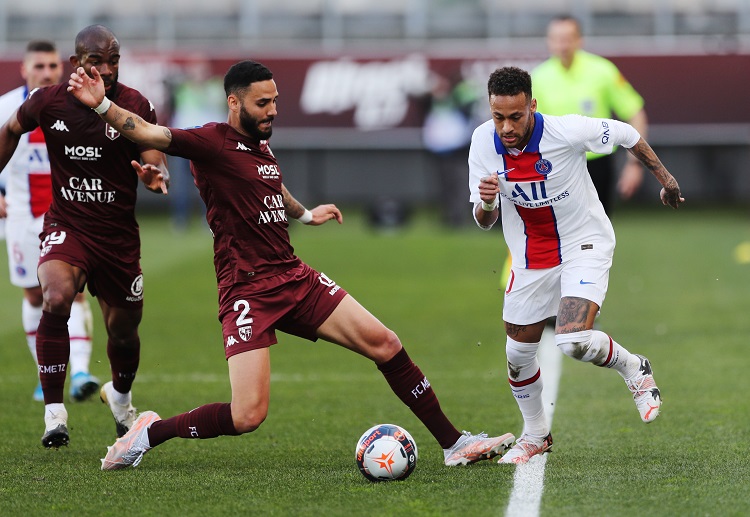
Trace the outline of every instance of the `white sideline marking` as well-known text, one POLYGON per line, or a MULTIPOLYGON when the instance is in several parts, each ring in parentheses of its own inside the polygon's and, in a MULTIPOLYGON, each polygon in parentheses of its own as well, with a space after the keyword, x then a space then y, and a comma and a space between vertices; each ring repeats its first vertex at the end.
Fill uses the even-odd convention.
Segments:
MULTIPOLYGON (((513 488, 509 500, 505 515, 507 517, 538 517, 544 485, 544 476, 548 453, 539 456, 535 456, 526 464, 516 466, 513 488)), ((546 327, 540 344, 538 357, 544 385, 542 398, 550 429, 552 424, 561 372, 562 353, 557 349, 554 339, 554 331, 546 327)))

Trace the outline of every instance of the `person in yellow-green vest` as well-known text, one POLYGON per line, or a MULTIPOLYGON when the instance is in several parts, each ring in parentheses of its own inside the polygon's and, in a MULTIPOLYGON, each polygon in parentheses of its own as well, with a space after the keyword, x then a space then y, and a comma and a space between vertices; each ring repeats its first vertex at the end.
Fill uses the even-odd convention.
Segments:
MULTIPOLYGON (((551 115, 577 114, 598 118, 616 118, 631 124, 643 137, 647 136, 647 117, 644 108, 644 100, 624 77, 612 62, 600 56, 582 50, 583 39, 579 22, 571 16, 560 16, 548 23, 547 42, 551 57, 532 70, 533 91, 540 112, 551 115)), ((618 180, 616 176, 614 155, 601 155, 587 153, 588 169, 606 213, 611 216, 615 190, 622 199, 629 199, 639 188, 643 179, 643 169, 638 160, 629 155, 618 180)))

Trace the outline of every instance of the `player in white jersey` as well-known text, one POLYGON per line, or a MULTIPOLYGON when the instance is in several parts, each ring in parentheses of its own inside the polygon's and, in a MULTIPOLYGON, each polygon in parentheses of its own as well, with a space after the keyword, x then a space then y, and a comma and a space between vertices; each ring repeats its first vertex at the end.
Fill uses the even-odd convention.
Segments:
MULTIPOLYGON (((6 240, 11 283, 23 289, 22 319, 29 349, 36 363, 36 333, 42 312, 42 291, 36 273, 40 250, 39 234, 42 230, 43 219, 52 199, 50 165, 44 138, 41 127, 21 137, 17 149, 2 174, 7 183, 5 196, 0 195, 0 218, 7 218, 6 231, 6 240)), ((0 120, 7 120, 34 89, 57 84, 61 79, 63 70, 59 55, 53 43, 45 41, 32 41, 27 46, 20 72, 26 83, 0 97, 0 120)), ((99 380, 88 372, 91 352, 91 312, 84 294, 79 293, 71 308, 71 317, 68 323, 71 347, 70 358, 71 379, 70 388, 70 398, 75 401, 85 400, 99 389, 99 380)), ((32 395, 35 401, 44 401, 40 382, 32 395)))
POLYGON ((654 381, 650 363, 645 357, 631 353, 603 332, 593 329, 594 320, 605 297, 615 244, 615 235, 586 168, 586 152, 610 153, 616 145, 624 146, 649 169, 663 186, 660 194, 663 204, 676 208, 683 202, 678 184, 650 147, 629 124, 609 119, 596 119, 573 115, 554 117, 537 113, 529 74, 519 68, 507 67, 495 71, 489 78, 488 93, 492 119, 477 128, 473 135, 469 156, 469 177, 470 197, 476 222, 483 229, 490 229, 502 212, 503 233, 514 260, 505 293, 503 315, 507 337, 506 348, 509 382, 524 419, 523 433, 514 447, 498 462, 520 464, 552 448, 552 438, 542 404, 542 381, 537 352, 546 320, 556 315, 555 341, 560 350, 575 359, 616 370, 624 378, 643 421, 649 423, 659 415, 661 395, 654 381))

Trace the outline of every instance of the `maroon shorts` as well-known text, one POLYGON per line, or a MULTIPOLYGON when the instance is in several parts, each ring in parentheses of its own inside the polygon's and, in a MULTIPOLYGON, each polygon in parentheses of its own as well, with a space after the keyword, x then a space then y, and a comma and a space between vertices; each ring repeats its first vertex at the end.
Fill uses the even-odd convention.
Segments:
POLYGON ((271 346, 277 342, 275 331, 277 330, 313 341, 317 340, 316 331, 330 315, 347 293, 324 274, 316 271, 303 263, 279 275, 248 283, 238 284, 219 290, 219 317, 222 327, 226 358, 247 351, 271 346))
POLYGON ((140 247, 137 241, 132 245, 108 245, 88 239, 84 234, 58 224, 54 227, 46 228, 40 235, 42 242, 39 264, 54 260, 59 260, 80 268, 86 272, 89 293, 98 297, 110 306, 132 310, 142 309, 143 303, 143 277, 139 262, 140 247))

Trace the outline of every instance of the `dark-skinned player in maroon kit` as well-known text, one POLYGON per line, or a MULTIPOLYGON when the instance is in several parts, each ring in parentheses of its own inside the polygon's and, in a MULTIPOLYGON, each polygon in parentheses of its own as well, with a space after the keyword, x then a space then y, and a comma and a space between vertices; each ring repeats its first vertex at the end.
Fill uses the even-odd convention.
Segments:
MULTIPOLYGON (((113 380, 103 385, 101 395, 114 415, 118 437, 124 435, 133 424, 137 412, 131 402, 131 388, 139 364, 140 346, 138 331, 143 305, 143 278, 140 267, 140 238, 134 211, 138 178, 151 190, 165 193, 168 176, 164 154, 149 147, 136 144, 125 138, 83 104, 68 94, 64 84, 35 90, 0 129, 0 170, 9 161, 22 134, 40 127, 44 133, 51 164, 53 199, 44 221, 40 259, 37 272, 43 294, 42 316, 37 333, 37 354, 45 405, 45 431, 41 441, 44 447, 55 448, 69 444, 68 415, 62 400, 70 347, 67 323, 74 298, 86 285, 99 302, 108 336, 107 350, 113 380)), ((139 92, 118 82, 120 45, 112 31, 100 24, 83 28, 75 38, 75 54, 69 60, 76 69, 89 70, 95 65, 104 94, 151 122, 157 122, 153 106, 139 92)))
POLYGON ((342 346, 374 361, 396 395, 416 414, 444 449, 445 464, 451 466, 471 463, 503 453, 515 438, 509 433, 496 438, 459 432, 446 417, 427 378, 411 360, 395 335, 325 274, 314 271, 295 255, 288 236, 288 216, 309 225, 319 225, 331 220, 342 222, 341 212, 332 204, 321 205, 308 212, 283 186, 281 170, 268 145, 277 106, 278 93, 270 71, 258 62, 244 61, 231 66, 224 79, 229 110, 228 123, 213 123, 187 130, 166 128, 151 123, 105 98, 101 80, 94 68, 89 76, 80 68, 71 77, 68 90, 126 137, 147 146, 190 159, 193 175, 207 208, 207 220, 214 237, 215 264, 219 295, 219 311, 232 391, 231 403, 212 403, 162 421, 154 411, 142 412, 128 433, 114 443, 101 463, 103 471, 138 465, 146 451, 172 438, 211 438, 222 435, 238 435, 256 430, 267 416, 270 390, 270 346, 276 343, 276 330, 313 340, 319 338, 342 346))

